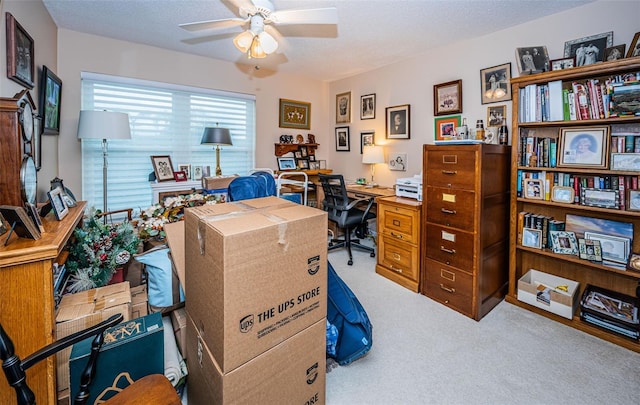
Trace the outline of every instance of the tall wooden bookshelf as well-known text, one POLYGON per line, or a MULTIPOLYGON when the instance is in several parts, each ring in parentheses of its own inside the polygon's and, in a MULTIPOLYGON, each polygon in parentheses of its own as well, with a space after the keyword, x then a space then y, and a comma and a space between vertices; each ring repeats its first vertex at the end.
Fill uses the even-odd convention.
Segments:
MULTIPOLYGON (((577 256, 552 253, 552 249, 540 249, 523 246, 518 243, 518 213, 523 212, 532 212, 564 221, 567 214, 597 218, 633 224, 632 252, 640 252, 640 212, 550 201, 542 199, 528 199, 518 195, 518 173, 547 171, 545 173, 570 173, 575 176, 640 176, 640 171, 610 170, 608 163, 605 168, 530 167, 525 159, 521 159, 522 142, 533 135, 539 138, 546 137, 560 141, 561 128, 599 127, 608 126, 611 133, 627 130, 640 131, 640 116, 579 120, 531 122, 522 122, 519 112, 521 105, 520 93, 525 92, 528 85, 545 85, 551 82, 562 81, 562 88, 571 88, 572 83, 593 79, 604 80, 608 78, 640 71, 640 56, 620 60, 520 77, 511 80, 513 99, 511 181, 510 212, 509 287, 506 301, 631 350, 640 352, 640 342, 596 327, 581 320, 579 307, 574 313, 572 319, 565 318, 518 300, 518 280, 532 268, 550 274, 579 282, 578 299, 588 284, 633 296, 640 281, 640 272, 635 272, 581 259, 577 256)), ((560 153, 560 143, 558 142, 558 153, 560 153)), ((606 156, 610 158, 609 149, 606 156)))

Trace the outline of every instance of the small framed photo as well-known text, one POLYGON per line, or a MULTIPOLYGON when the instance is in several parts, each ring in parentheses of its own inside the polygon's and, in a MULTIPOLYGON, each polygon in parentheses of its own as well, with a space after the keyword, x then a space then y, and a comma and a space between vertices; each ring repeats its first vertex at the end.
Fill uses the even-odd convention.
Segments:
POLYGON ((335 127, 336 147, 336 151, 350 151, 350 140, 349 127, 335 127))
POLYGON ((640 272, 640 254, 638 253, 632 253, 629 255, 629 259, 627 263, 627 269, 632 271, 639 272, 640 272))
POLYGON ((363 120, 371 119, 375 119, 376 98, 376 94, 365 95, 361 96, 361 104, 360 119, 363 120))
POLYGON ((456 115, 456 116, 437 118, 434 119, 434 126, 435 140, 442 140, 451 139, 455 134, 455 128, 459 127, 461 122, 461 115, 456 115))
POLYGON ((279 127, 281 128, 310 129, 311 111, 311 104, 306 102, 284 99, 279 99, 279 127))
POLYGON ((627 192, 626 201, 627 205, 626 209, 629 211, 640 211, 640 190, 628 190, 627 192))
POLYGON ((573 204, 575 196, 575 192, 574 188, 570 187, 558 186, 553 186, 550 199, 554 202, 573 204))
POLYGON ((385 108, 386 116, 386 138, 391 139, 410 139, 410 105, 408 104, 395 106, 385 108))
POLYGON ((485 104, 511 100, 512 98, 510 82, 511 76, 511 62, 480 70, 481 82, 481 98, 482 104, 485 104))
POLYGON ((191 168, 191 164, 178 164, 177 169, 179 171, 184 171, 186 175, 189 179, 192 171, 191 168))
POLYGON ((579 257, 584 260, 599 262, 603 261, 602 260, 602 252, 601 248, 600 241, 580 238, 578 241, 579 249, 579 257))
POLYGON ((292 170, 296 169, 296 162, 294 158, 292 157, 278 157, 277 160, 278 166, 278 170, 282 171, 287 170, 292 170))
POLYGON ((611 47, 606 48, 604 52, 604 60, 607 61, 612 61, 622 59, 625 57, 626 44, 620 44, 622 45, 618 45, 611 47))
POLYGON ((192 180, 201 180, 203 176, 203 166, 198 165, 194 165, 193 167, 192 176, 192 180))
POLYGON ((61 187, 57 187, 48 191, 47 194, 53 211, 57 220, 59 221, 63 219, 69 212, 68 207, 62 195, 63 191, 61 187))
POLYGON ((631 57, 640 56, 640 32, 636 32, 631 42, 628 50, 626 56, 627 58, 631 57))
POLYGON ((524 193, 524 197, 528 199, 544 199, 544 184, 542 179, 528 179, 530 178, 524 180, 524 188, 523 186, 524 193))
POLYGON ((572 68, 575 66, 575 57, 565 57, 567 58, 563 58, 555 59, 550 61, 551 69, 553 71, 561 70, 565 69, 572 68))
POLYGON ((303 146, 299 146, 299 149, 301 157, 305 158, 308 157, 308 151, 307 146, 301 145, 303 146))
POLYGON ((327 168, 326 160, 318 160, 319 168, 319 170, 326 170, 327 168))
POLYGON ((523 228, 523 237, 522 242, 523 246, 535 248, 540 249, 542 248, 542 230, 531 228, 523 228))
POLYGON ((209 177, 211 172, 210 166, 209 165, 206 165, 202 166, 202 176, 205 177, 209 177))
POLYGON ((293 152, 294 153, 294 157, 297 159, 299 159, 303 157, 302 155, 302 151, 298 150, 293 152))
POLYGON ((374 141, 375 133, 374 131, 368 131, 364 132, 361 132, 361 144, 360 153, 363 154, 364 147, 366 146, 370 146, 374 145, 374 141))
POLYGON ((174 180, 174 173, 172 164, 171 159, 169 155, 156 155, 151 157, 151 159, 157 182, 174 180))
POLYGON ((309 155, 308 156, 310 162, 315 162, 316 160, 316 158, 314 154, 311 154, 309 155))
POLYGON ((580 202, 582 205, 596 207, 614 209, 619 209, 619 194, 618 190, 589 188, 581 188, 580 193, 580 202))
POLYGON ((319 170, 319 162, 315 161, 310 161, 309 164, 309 169, 312 170, 319 170))
POLYGON ((626 82, 621 85, 613 86, 609 92, 610 102, 610 117, 619 117, 636 116, 640 115, 640 84, 636 81, 629 81, 631 82, 626 82))
POLYGON ((630 171, 640 171, 640 153, 611 153, 611 162, 610 166, 611 170, 630 171))
POLYGON ((560 152, 557 165, 559 167, 572 167, 601 168, 606 169, 608 165, 609 131, 609 126, 603 126, 601 127, 583 127, 561 128, 560 137, 560 152))
POLYGON ((550 70, 549 63, 549 58, 546 46, 535 46, 531 47, 516 48, 516 56, 518 63, 518 70, 521 75, 545 72, 550 70))
POLYGON ((438 116, 462 113, 462 79, 434 85, 434 115, 438 116))
POLYGON ((598 240, 600 243, 602 251, 602 259, 613 262, 626 264, 630 251, 631 241, 630 239, 616 236, 596 233, 589 231, 585 231, 584 234, 585 239, 598 240))
POLYGON ((407 160, 408 158, 406 153, 390 153, 388 160, 389 169, 393 171, 406 171, 407 166, 408 164, 407 160))
POLYGON ((607 32, 568 41, 565 42, 564 47, 564 57, 575 57, 576 61, 576 66, 584 66, 604 61, 604 50, 608 47, 613 47, 613 31, 607 32))
POLYGON ((30 89, 34 89, 34 79, 35 75, 34 64, 35 53, 34 52, 34 40, 28 33, 16 20, 8 11, 6 14, 6 52, 7 74, 8 78, 30 89))
POLYGON ((576 255, 578 254, 578 245, 576 237, 574 232, 562 231, 550 231, 549 234, 551 241, 552 250, 554 253, 576 255))
POLYGON ((176 182, 180 182, 187 181, 188 179, 187 173, 184 171, 175 171, 174 174, 174 178, 176 182))
POLYGON ((487 127, 496 126, 500 126, 503 118, 506 118, 506 105, 500 105, 496 106, 491 106, 487 107, 487 127))
POLYGON ((40 101, 41 111, 43 116, 44 134, 58 135, 60 128, 60 114, 61 96, 62 82, 47 66, 43 66, 41 88, 41 97, 40 101))
POLYGON ((308 170, 310 167, 310 163, 308 159, 306 158, 300 158, 302 159, 297 159, 296 163, 297 167, 297 169, 304 170, 308 170))
POLYGON ((351 123, 351 92, 344 92, 346 93, 336 94, 336 124, 347 123, 351 123))

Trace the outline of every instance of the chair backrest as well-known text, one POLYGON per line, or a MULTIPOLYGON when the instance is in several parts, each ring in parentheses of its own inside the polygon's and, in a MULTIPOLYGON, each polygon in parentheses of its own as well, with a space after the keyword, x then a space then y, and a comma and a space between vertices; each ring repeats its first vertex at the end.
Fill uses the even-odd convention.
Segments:
POLYGON ((350 200, 348 196, 344 179, 342 175, 338 174, 319 174, 319 179, 323 189, 324 195, 323 206, 323 210, 327 211, 328 215, 328 219, 338 224, 338 226, 343 227, 348 216, 350 200))

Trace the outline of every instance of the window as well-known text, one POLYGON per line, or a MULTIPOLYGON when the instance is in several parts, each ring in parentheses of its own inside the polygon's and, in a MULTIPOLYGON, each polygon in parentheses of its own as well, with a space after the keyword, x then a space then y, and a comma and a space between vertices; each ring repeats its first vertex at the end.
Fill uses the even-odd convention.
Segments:
MULTIPOLYGON (((91 73, 82 73, 82 98, 81 105, 83 110, 104 110, 129 113, 132 140, 108 140, 108 210, 116 210, 125 208, 144 209, 153 204, 149 176, 153 171, 150 155, 170 155, 175 171, 178 164, 208 165, 215 174, 215 153, 212 145, 200 145, 204 127, 217 125, 230 129, 233 146, 221 147, 221 167, 224 174, 247 174, 255 165, 255 96, 102 75, 91 73)), ((91 206, 103 209, 103 164, 102 143, 100 139, 83 139, 82 144, 82 197, 91 206)))

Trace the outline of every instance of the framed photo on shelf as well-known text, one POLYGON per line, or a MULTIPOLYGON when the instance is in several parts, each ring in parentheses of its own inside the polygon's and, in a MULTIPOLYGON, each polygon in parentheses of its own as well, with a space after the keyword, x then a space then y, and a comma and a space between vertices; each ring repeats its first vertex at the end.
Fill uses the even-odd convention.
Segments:
POLYGON ((551 193, 551 200, 555 202, 574 204, 575 192, 574 188, 570 187, 558 186, 553 186, 551 193))
POLYGON ((626 268, 631 271, 640 272, 640 254, 636 253, 631 253, 629 256, 629 260, 628 260, 626 268))
POLYGON ((391 139, 410 139, 410 105, 408 104, 395 106, 385 108, 386 116, 386 138, 391 139))
POLYGON ((6 51, 7 77, 29 89, 33 89, 35 76, 34 61, 35 56, 34 49, 34 40, 22 26, 17 21, 12 14, 6 12, 6 51))
POLYGON ((191 175, 192 180, 201 180, 203 176, 203 166, 199 165, 195 165, 193 166, 192 177, 191 175))
POLYGON ((434 115, 438 116, 462 113, 462 79, 434 85, 434 115))
POLYGON ((579 251, 579 257, 584 260, 599 262, 603 261, 602 260, 602 252, 600 242, 601 241, 581 238, 578 239, 579 251))
POLYGON ((68 207, 65 201, 62 196, 63 189, 59 187, 57 187, 48 191, 47 194, 53 211, 57 220, 59 221, 63 219, 69 212, 68 207))
POLYGON ((491 106, 487 107, 487 127, 497 126, 495 127, 500 126, 503 118, 506 118, 506 105, 500 105, 496 106, 491 106))
POLYGON ((336 147, 336 151, 350 151, 350 144, 349 127, 335 127, 336 147))
POLYGON ((635 116, 640 115, 640 85, 636 82, 626 82, 621 85, 613 86, 610 91, 610 99, 611 103, 610 108, 610 116, 612 117, 635 116))
POLYGON ((580 201, 581 205, 604 208, 615 209, 619 209, 619 194, 618 190, 589 188, 581 188, 580 193, 581 191, 580 201))
POLYGON ((578 254, 578 245, 575 233, 566 231, 550 231, 549 235, 551 239, 551 243, 552 249, 554 253, 576 255, 578 254))
POLYGON ((455 128, 459 127, 461 122, 461 118, 460 114, 455 116, 436 118, 434 120, 434 126, 435 140, 442 140, 451 139, 455 134, 455 128))
POLYGON ((344 92, 346 93, 336 94, 336 124, 347 123, 351 123, 351 92, 344 92))
POLYGON ((361 102, 360 119, 363 120, 371 119, 375 119, 376 97, 376 93, 372 94, 366 95, 361 96, 361 102))
POLYGON ((156 155, 151 157, 151 159, 157 182, 174 180, 174 173, 170 155, 156 155))
POLYGON ((368 131, 364 132, 361 132, 361 144, 360 153, 363 154, 364 147, 366 146, 370 146, 374 145, 374 140, 375 132, 373 131, 368 131))
POLYGON ((309 164, 309 169, 312 170, 319 170, 319 162, 315 161, 310 161, 309 164))
POLYGON ((640 171, 640 153, 611 153, 611 162, 610 166, 611 170, 632 171, 640 171))
POLYGON ((542 179, 531 179, 527 178, 524 182, 524 188, 523 186, 524 193, 524 197, 528 199, 544 199, 544 195, 545 193, 544 188, 544 184, 542 179))
POLYGON ((602 252, 602 259, 613 262, 626 264, 630 252, 631 240, 627 238, 624 238, 611 235, 600 234, 587 231, 584 235, 585 239, 596 240, 600 241, 602 252))
POLYGON ((522 245, 528 247, 540 249, 542 248, 542 230, 531 228, 523 228, 523 234, 522 245))
POLYGON ((566 58, 562 58, 551 60, 550 63, 552 72, 553 71, 561 70, 565 69, 572 68, 575 66, 575 57, 564 57, 566 58))
POLYGON ((287 170, 292 170, 296 169, 296 163, 295 158, 291 157, 278 157, 277 160, 278 166, 278 170, 282 171, 287 170))
POLYGON ((183 182, 188 180, 188 176, 186 172, 181 170, 174 172, 174 178, 176 182, 183 182))
POLYGON ((298 169, 303 170, 308 170, 310 167, 310 163, 308 158, 300 158, 302 159, 297 159, 296 164, 298 169))
POLYGON ((482 104, 485 104, 511 100, 512 96, 510 83, 511 75, 511 62, 480 70, 481 82, 481 98, 482 104))
POLYGON ((546 46, 535 46, 533 47, 528 47, 516 48, 516 56, 518 63, 518 70, 521 75, 531 74, 549 71, 550 70, 549 63, 549 58, 546 46))
POLYGON ((183 171, 186 175, 187 178, 191 178, 190 177, 192 171, 191 168, 191 164, 180 164, 177 166, 177 170, 179 171, 183 171))
POLYGON ((640 211, 640 190, 627 190, 627 194, 626 199, 627 205, 626 209, 629 211, 640 211))
POLYGON ((610 126, 603 126, 601 127, 577 127, 561 128, 559 146, 560 146, 557 167, 570 167, 601 168, 606 169, 608 165, 609 136, 610 126))
POLYGON ((281 128, 310 129, 311 111, 311 104, 306 102, 284 99, 279 99, 279 127, 281 128))
POLYGON ((42 77, 40 106, 43 118, 44 134, 58 135, 60 128, 60 114, 61 96, 62 82, 47 66, 43 66, 42 77))
POLYGON ((584 66, 604 61, 604 50, 608 47, 613 47, 613 31, 607 32, 576 39, 564 42, 564 57, 576 57, 576 66, 584 66))
POLYGON ((626 55, 626 58, 637 56, 640 56, 640 32, 636 32, 629 46, 629 48, 626 55))
POLYGON ((622 45, 618 45, 611 47, 609 47, 604 50, 604 60, 606 61, 610 61, 622 59, 625 57, 626 44, 620 44, 622 45))

